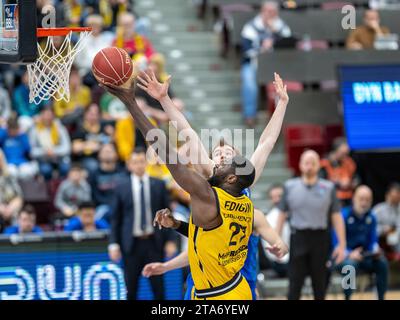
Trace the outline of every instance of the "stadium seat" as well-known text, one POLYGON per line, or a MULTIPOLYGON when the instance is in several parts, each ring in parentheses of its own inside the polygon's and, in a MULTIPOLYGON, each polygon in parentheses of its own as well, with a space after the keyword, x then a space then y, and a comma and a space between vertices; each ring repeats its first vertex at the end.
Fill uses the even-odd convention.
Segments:
POLYGON ((300 173, 298 165, 300 157, 303 151, 307 149, 313 149, 321 155, 323 155, 326 150, 324 140, 324 133, 323 127, 319 125, 307 124, 298 124, 296 125, 288 125, 284 130, 284 142, 286 151, 287 159, 287 163, 288 167, 292 169, 296 175, 300 173))
POLYGON ((325 126, 325 133, 324 131, 325 138, 324 138, 327 149, 328 149, 331 147, 334 140, 339 137, 343 137, 344 135, 344 129, 342 124, 340 123, 338 124, 330 124, 325 126))

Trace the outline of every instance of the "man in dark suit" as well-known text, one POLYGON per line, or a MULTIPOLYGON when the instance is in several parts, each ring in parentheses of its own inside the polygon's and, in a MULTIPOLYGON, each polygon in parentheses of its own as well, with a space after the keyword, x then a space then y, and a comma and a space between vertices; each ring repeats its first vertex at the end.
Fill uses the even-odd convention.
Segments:
MULTIPOLYGON (((128 300, 136 300, 138 282, 142 269, 147 263, 158 261, 164 258, 164 249, 167 256, 176 252, 175 235, 170 231, 153 227, 153 220, 157 211, 169 207, 169 196, 164 181, 149 177, 146 173, 146 157, 145 150, 137 148, 127 162, 127 167, 130 173, 130 177, 121 182, 115 189, 114 195, 111 207, 111 229, 109 251, 110 259, 116 262, 122 258, 123 261, 128 300)), ((163 281, 162 276, 150 278, 155 298, 159 300, 164 299, 163 281)))

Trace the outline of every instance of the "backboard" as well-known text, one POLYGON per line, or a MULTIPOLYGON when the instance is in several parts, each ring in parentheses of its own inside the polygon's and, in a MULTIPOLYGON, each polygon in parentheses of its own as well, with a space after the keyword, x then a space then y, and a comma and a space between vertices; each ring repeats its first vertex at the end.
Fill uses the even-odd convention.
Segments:
POLYGON ((0 0, 0 63, 31 63, 35 61, 37 57, 37 17, 36 0, 0 0))

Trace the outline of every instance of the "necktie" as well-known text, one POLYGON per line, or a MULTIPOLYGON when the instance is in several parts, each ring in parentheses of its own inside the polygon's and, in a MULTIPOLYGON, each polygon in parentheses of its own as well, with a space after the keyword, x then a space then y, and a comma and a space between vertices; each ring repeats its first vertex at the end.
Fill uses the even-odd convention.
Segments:
POLYGON ((146 208, 145 198, 144 191, 144 183, 142 179, 140 181, 140 200, 141 206, 140 204, 141 210, 141 224, 140 226, 142 231, 145 231, 147 223, 146 208))

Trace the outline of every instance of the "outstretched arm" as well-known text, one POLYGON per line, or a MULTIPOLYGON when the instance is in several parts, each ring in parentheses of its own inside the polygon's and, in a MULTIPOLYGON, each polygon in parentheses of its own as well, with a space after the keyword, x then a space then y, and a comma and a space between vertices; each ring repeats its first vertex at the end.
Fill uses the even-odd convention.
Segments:
POLYGON ((172 259, 164 263, 158 262, 146 264, 142 272, 143 276, 148 277, 157 275, 161 275, 169 271, 182 268, 188 266, 189 264, 188 255, 187 251, 182 251, 179 255, 172 259))
POLYGON ((152 71, 141 72, 138 77, 139 82, 137 85, 151 96, 158 100, 169 118, 179 133, 184 131, 185 136, 189 136, 188 146, 188 150, 190 150, 190 155, 188 160, 198 160, 196 161, 191 161, 197 171, 207 178, 211 176, 213 172, 214 163, 210 158, 200 139, 183 114, 176 106, 168 94, 168 90, 171 79, 171 75, 165 83, 160 83, 157 79, 152 71))
POLYGON ((267 160, 279 136, 281 129, 289 98, 287 94, 287 89, 279 75, 275 72, 275 82, 274 80, 275 89, 279 97, 279 101, 273 114, 267 126, 264 130, 261 136, 257 147, 255 151, 250 159, 255 168, 255 178, 253 184, 254 185, 259 178, 265 166, 267 160))
POLYGON ((280 211, 280 214, 279 212, 276 228, 275 226, 276 231, 280 237, 282 234, 284 225, 287 219, 287 213, 282 211, 280 211))
POLYGON ((191 194, 192 206, 193 220, 196 225, 203 228, 210 228, 218 226, 221 222, 221 218, 218 214, 216 206, 216 199, 213 191, 207 180, 195 171, 191 170, 180 162, 177 155, 177 151, 172 146, 162 130, 156 128, 148 119, 136 103, 134 92, 134 81, 131 88, 127 89, 112 85, 103 85, 109 92, 119 98, 124 103, 134 119, 137 126, 147 141, 151 144, 157 143, 156 148, 152 147, 167 166, 173 177, 181 187, 191 194), (155 134, 153 141, 148 141, 151 132, 155 134))
POLYGON ((288 253, 288 248, 277 232, 268 222, 261 211, 255 208, 254 213, 254 227, 256 232, 260 234, 260 236, 272 246, 267 248, 271 253, 275 254, 278 258, 282 258, 284 256, 288 253))

